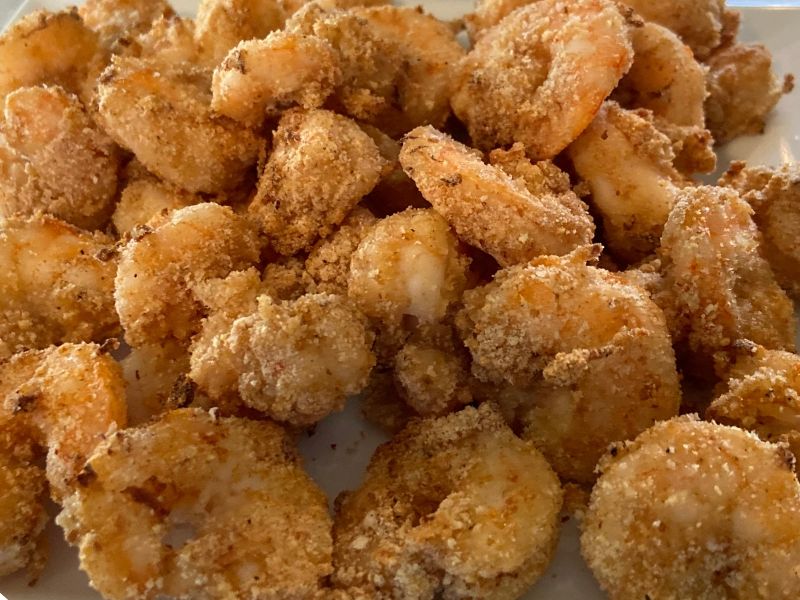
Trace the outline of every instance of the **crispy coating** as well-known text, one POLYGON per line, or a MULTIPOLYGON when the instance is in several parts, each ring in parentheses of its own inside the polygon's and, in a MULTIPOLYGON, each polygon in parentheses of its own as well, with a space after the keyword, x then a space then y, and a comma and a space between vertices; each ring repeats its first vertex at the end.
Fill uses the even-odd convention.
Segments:
POLYGON ((23 87, 6 96, 3 117, 0 121, 0 214, 11 216, 16 214, 31 215, 37 212, 45 212, 84 229, 99 229, 107 222, 113 208, 119 163, 118 148, 111 139, 95 125, 78 98, 59 87, 23 87))
POLYGON ((240 41, 266 37, 270 32, 280 29, 284 24, 285 16, 279 0, 201 0, 197 8, 195 35, 203 62, 212 67, 218 65, 225 57, 240 41))
POLYGON ((172 339, 185 343, 199 330, 204 311, 192 287, 205 280, 225 276, 232 271, 245 269, 259 261, 260 244, 255 228, 243 217, 236 214, 229 208, 208 202, 176 210, 166 222, 153 230, 145 228, 132 237, 122 249, 114 294, 126 341, 132 346, 172 339))
POLYGON ((673 165, 674 153, 669 139, 658 131, 647 114, 622 109, 615 101, 604 104, 594 121, 568 149, 568 154, 578 175, 587 183, 591 192, 591 203, 602 223, 605 242, 613 257, 628 263, 635 263, 652 254, 659 245, 663 227, 675 203, 679 188, 686 183, 673 165))
POLYGON ((224 117, 214 116, 208 105, 208 83, 206 74, 185 66, 179 65, 168 67, 141 59, 114 57, 111 64, 103 73, 98 83, 98 105, 101 124, 113 139, 132 152, 149 170, 170 183, 191 192, 215 193, 236 187, 244 178, 249 168, 254 165, 262 142, 253 132, 224 117))
POLYGON ((202 198, 198 195, 187 192, 151 176, 145 176, 130 180, 123 189, 112 216, 112 222, 118 234, 122 237, 132 235, 137 227, 156 227, 168 219, 170 214, 176 210, 202 202, 202 198))
POLYGON ((751 343, 741 341, 735 359, 726 375, 726 382, 706 412, 706 418, 728 425, 737 426, 757 433, 761 439, 774 443, 786 442, 795 457, 800 456, 800 357, 792 353, 766 349, 751 343))
POLYGON ((342 494, 338 499, 334 532, 334 586, 357 589, 362 597, 431 600, 439 594, 444 598, 514 599, 519 597, 546 570, 557 540, 562 493, 559 481, 541 454, 533 446, 515 437, 492 405, 486 404, 442 418, 415 421, 375 453, 359 490, 342 494))
POLYGON ((628 23, 617 5, 607 0, 540 0, 517 10, 480 39, 458 67, 457 90, 451 100, 454 112, 465 124, 474 143, 484 151, 522 141, 530 158, 541 159, 553 158, 570 143, 589 125, 599 108, 631 65, 633 57, 628 23))
POLYGON ((145 59, 152 64, 157 64, 167 69, 181 63, 201 63, 200 51, 195 39, 195 26, 194 21, 175 15, 158 18, 147 31, 126 42, 125 49, 118 54, 124 56, 145 59))
POLYGON ((61 86, 68 91, 78 94, 87 105, 95 79, 107 57, 100 46, 97 34, 85 26, 75 8, 56 13, 40 10, 27 15, 19 20, 0 36, 0 97, 4 97, 16 89, 45 83, 61 86))
MULTIPOLYGON (((553 190, 548 184, 552 178, 532 192, 524 176, 515 179, 502 168, 486 165, 478 153, 431 127, 422 127, 410 132, 405 138, 400 157, 404 170, 412 178, 423 195, 452 226, 461 239, 490 254, 503 266, 527 261, 542 254, 566 254, 576 247, 590 242, 594 233, 594 225, 585 206, 572 191, 557 185, 553 190)), ((534 167, 522 165, 513 168, 514 172, 534 167)))
POLYGON ((719 145, 740 136, 763 133, 767 117, 783 95, 792 90, 793 82, 791 76, 781 81, 772 69, 772 55, 762 44, 735 44, 715 52, 709 59, 707 81, 709 95, 705 103, 707 125, 719 145))
POLYGON ((87 0, 78 8, 78 12, 86 26, 96 32, 102 45, 114 51, 120 51, 137 35, 145 33, 150 29, 151 25, 161 18, 168 18, 174 16, 174 12, 167 0, 87 0))
POLYGON ((265 267, 262 276, 263 282, 260 288, 276 300, 295 300, 307 293, 317 293, 317 284, 308 271, 302 257, 283 257, 277 261, 269 264, 265 267))
POLYGON ((337 54, 328 42, 313 36, 294 32, 278 31, 270 34, 264 39, 245 40, 231 50, 214 72, 212 84, 212 107, 216 112, 246 124, 256 126, 260 125, 268 115, 275 115, 285 108, 296 105, 309 109, 320 107, 334 90, 341 78, 337 54))
POLYGON ((189 369, 189 355, 185 346, 174 340, 168 340, 158 343, 147 343, 131 349, 129 354, 120 361, 126 384, 126 394, 128 409, 128 421, 130 425, 138 425, 146 422, 163 411, 169 404, 170 397, 181 376, 187 374, 189 369))
POLYGON ((391 327, 400 325, 404 316, 411 316, 423 323, 434 323, 444 318, 451 304, 459 300, 466 284, 466 270, 469 263, 467 258, 459 252, 458 243, 447 222, 432 209, 409 209, 378 221, 366 234, 351 257, 348 284, 348 296, 363 313, 391 327))
POLYGON ((656 425, 632 442, 613 447, 600 466, 602 474, 592 492, 590 504, 585 516, 581 541, 582 553, 610 600, 638 600, 645 598, 664 600, 768 599, 795 598, 800 592, 800 576, 796 568, 800 555, 800 486, 793 470, 794 458, 782 447, 759 441, 757 437, 739 429, 698 421, 695 417, 686 416, 656 425))
POLYGON ((90 457, 76 493, 68 499, 58 520, 69 541, 80 548, 81 568, 88 573, 92 586, 110 600, 152 600, 158 597, 206 600, 216 598, 311 599, 331 570, 331 527, 325 496, 302 469, 301 459, 285 431, 271 422, 217 417, 198 409, 172 411, 148 426, 115 433, 90 457), (181 532, 189 532, 188 539, 177 541, 181 532))
POLYGON ((485 32, 496 25, 512 12, 521 7, 531 3, 535 0, 476 0, 474 11, 464 16, 464 23, 469 36, 473 43, 477 42, 485 32))
POLYGON ((344 220, 352 208, 377 184, 383 170, 387 165, 371 138, 349 119, 326 110, 290 110, 284 114, 274 135, 273 150, 259 179, 258 191, 249 208, 250 214, 256 218, 276 251, 286 256, 310 249, 317 240, 327 235, 344 220))
POLYGON ((672 332, 676 342, 687 341, 690 350, 700 356, 708 357, 716 351, 728 349, 737 339, 749 339, 770 349, 794 350, 795 344, 795 326, 792 303, 778 285, 767 262, 760 254, 759 233, 752 219, 752 209, 735 191, 725 188, 701 186, 680 190, 677 203, 664 228, 660 253, 666 286, 673 291, 676 304, 676 330, 672 332))
POLYGON ((348 9, 364 6, 378 6, 390 3, 390 0, 279 0, 280 3, 287 15, 293 14, 309 3, 314 2, 327 9, 337 8, 348 9))
POLYGON ((84 232, 49 216, 36 216, 28 219, 3 219, 0 223, 0 301, 0 357, 6 357, 26 349, 44 348, 52 344, 86 341, 104 341, 119 334, 119 322, 113 305, 113 287, 117 264, 110 237, 84 232))
POLYGON ((734 162, 720 180, 719 185, 731 187, 737 190, 750 205, 754 211, 753 218, 762 235, 761 248, 782 287, 796 299, 800 299, 800 281, 797 276, 800 271, 800 247, 797 242, 800 237, 800 171, 796 163, 787 163, 777 169, 765 167, 748 167, 742 162, 734 162))
POLYGON ((237 390, 245 404, 279 421, 302 427, 310 426, 332 412, 343 409, 346 398, 364 388, 375 360, 371 350, 373 337, 366 327, 366 319, 340 296, 325 294, 310 294, 293 301, 279 302, 266 295, 259 297, 256 311, 234 320, 228 328, 213 336, 204 333, 192 347, 190 376, 212 399, 237 390))
POLYGON ((541 450, 562 478, 591 483, 595 465, 609 443, 637 435, 658 420, 677 415, 681 394, 671 342, 663 314, 644 291, 603 270, 585 265, 587 258, 595 258, 598 247, 581 249, 566 258, 545 257, 501 271, 490 285, 465 292, 464 308, 456 319, 463 338, 473 357, 472 372, 482 381, 515 387, 516 397, 509 396, 506 411, 515 427, 541 450))

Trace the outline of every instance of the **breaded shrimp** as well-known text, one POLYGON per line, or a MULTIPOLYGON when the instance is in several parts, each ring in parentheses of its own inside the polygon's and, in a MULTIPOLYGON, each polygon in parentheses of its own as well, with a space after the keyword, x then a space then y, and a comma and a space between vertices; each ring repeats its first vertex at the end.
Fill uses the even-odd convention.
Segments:
POLYGON ((454 112, 465 124, 475 145, 483 150, 523 142, 530 158, 549 159, 559 153, 589 125, 599 108, 631 65, 633 57, 628 23, 617 5, 608 0, 540 0, 519 9, 482 37, 458 67, 457 90, 451 100, 454 112))
POLYGON ((350 298, 363 313, 391 327, 401 325, 404 316, 410 316, 423 323, 435 323, 444 318, 450 306, 459 300, 466 285, 466 270, 470 261, 459 251, 458 242, 448 224, 441 216, 431 209, 409 209, 379 221, 366 233, 352 256, 347 289, 350 298))
POLYGON ((300 457, 286 431, 272 422, 220 417, 197 409, 174 410, 148 426, 115 433, 90 457, 75 494, 68 499, 57 521, 65 530, 67 539, 80 549, 81 568, 86 571, 93 587, 110 600, 153 600, 161 596, 179 599, 246 598, 312 598, 331 569, 331 523, 324 494, 303 470, 300 457), (179 542, 180 532, 192 532, 179 542))
POLYGON ((106 54, 101 48, 97 34, 85 26, 76 8, 56 13, 40 10, 27 15, 13 25, 0 36, 0 99, 18 88, 46 84, 59 85, 68 91, 78 94, 87 105, 95 80, 106 61, 106 54))
POLYGON ((606 102, 592 123, 567 151, 577 173, 588 185, 591 192, 591 202, 603 225, 604 239, 612 256, 627 263, 635 263, 652 254, 659 245, 663 227, 675 203, 679 189, 688 183, 673 166, 674 155, 670 140, 658 131, 648 115, 623 109, 614 102, 606 102))
POLYGON ((200 51, 194 37, 195 28, 194 21, 174 15, 157 19, 148 30, 126 43, 125 51, 119 53, 123 56, 144 59, 153 64, 158 64, 167 69, 183 63, 200 64, 200 51))
POLYGON ((784 599, 796 598, 800 592, 800 486, 793 470, 794 460, 784 447, 762 442, 754 435, 732 427, 702 422, 689 415, 656 425, 631 442, 614 446, 598 467, 601 472, 584 519, 581 541, 582 553, 610 600, 653 600, 784 599))
POLYGON ((328 42, 316 37, 292 32, 278 31, 270 34, 264 39, 243 41, 231 50, 214 72, 212 86, 213 96, 211 106, 216 112, 246 124, 256 126, 261 124, 267 116, 277 114, 285 108, 296 105, 309 109, 320 107, 333 92, 341 77, 337 54, 328 42))
POLYGON ((204 311, 191 287, 205 280, 225 276, 232 271, 244 269, 259 261, 260 243, 254 227, 243 217, 236 214, 229 208, 208 202, 176 210, 166 222, 153 230, 146 228, 138 231, 122 249, 116 281, 115 297, 117 310, 124 329, 125 339, 133 347, 148 343, 157 343, 170 339, 185 343, 199 330, 204 311))
POLYGON ((307 4, 314 2, 327 9, 338 8, 347 9, 364 6, 377 6, 389 4, 391 0, 279 0, 280 3, 287 15, 291 15, 299 10, 307 4))
POLYGON ((775 443, 782 441, 787 442, 795 457, 800 456, 800 358, 796 354, 774 350, 769 350, 746 341, 740 341, 737 345, 734 363, 726 372, 726 380, 719 393, 706 412, 706 417, 728 425, 738 426, 756 432, 763 440, 775 443))
POLYGON ((655 422, 677 415, 681 397, 675 358, 663 314, 644 291, 605 271, 585 264, 586 260, 596 257, 599 247, 583 248, 566 257, 541 257, 528 264, 510 267, 497 274, 492 284, 465 292, 463 309, 456 319, 463 338, 472 355, 472 373, 482 381, 517 388, 516 398, 504 408, 513 425, 542 451, 562 478, 591 483, 595 465, 609 443, 637 435, 655 422))
POLYGON ((202 197, 182 190, 151 176, 147 176, 130 180, 123 189, 112 216, 112 222, 118 234, 122 237, 133 234, 135 229, 142 226, 154 228, 168 219, 170 214, 176 210, 202 202, 202 197))
POLYGON ((96 32, 102 45, 114 51, 118 51, 124 48, 135 36, 145 33, 160 18, 169 18, 175 14, 169 3, 165 0, 87 0, 77 9, 85 25, 96 32))
POLYGON ((506 17, 520 7, 533 3, 536 0, 476 0, 474 11, 464 16, 464 23, 470 38, 473 43, 477 42, 485 32, 496 25, 506 17))
POLYGON ((479 598, 497 600, 518 598, 539 578, 550 562, 558 536, 559 516, 563 497, 559 481, 541 454, 533 446, 515 437, 492 405, 486 404, 442 418, 414 421, 390 442, 379 447, 372 459, 360 489, 344 493, 337 499, 334 533, 334 587, 356 590, 356 597, 430 600, 439 596, 450 599, 479 598))
POLYGON ((666 286, 673 291, 676 304, 676 330, 672 332, 676 342, 686 342, 697 359, 710 357, 714 352, 729 349, 737 339, 748 339, 771 349, 793 350, 795 346, 795 325, 792 303, 778 285, 767 262, 760 254, 759 233, 752 219, 752 209, 735 191, 725 188, 701 186, 685 188, 678 193, 678 201, 665 226, 660 251, 666 286))
POLYGON ((66 342, 101 341, 119 335, 119 323, 113 301, 114 280, 117 264, 112 239, 104 235, 84 232, 51 217, 38 216, 27 219, 0 219, 0 347, 0 357, 6 357, 23 350, 41 348, 66 342))
POLYGON ((707 125, 719 145, 740 136, 763 133, 767 116, 777 104, 781 97, 793 88, 793 80, 790 76, 781 81, 772 69, 772 58, 770 52, 762 45, 735 44, 715 52, 709 59, 707 81, 709 95, 705 103, 707 125))
POLYGON ((571 190, 543 185, 533 194, 528 188, 524 177, 515 179, 500 168, 486 165, 478 153, 431 127, 420 127, 406 135, 400 157, 404 170, 413 179, 425 198, 450 223, 461 239, 490 254, 503 266, 527 261, 542 254, 566 254, 576 247, 590 242, 594 233, 594 225, 585 206, 571 190))
POLYGON ((788 163, 777 169, 765 167, 748 167, 742 162, 734 162, 720 180, 718 184, 736 189, 754 210, 753 218, 762 235, 761 248, 775 274, 776 278, 785 290, 796 299, 800 299, 800 281, 797 276, 800 271, 800 200, 800 171, 796 163, 788 163))
POLYGON ((340 296, 325 294, 310 294, 293 301, 279 302, 266 295, 259 296, 257 309, 252 313, 236 319, 229 328, 212 337, 203 332, 192 348, 190 377, 213 399, 237 391, 246 405, 279 421, 302 427, 311 426, 333 411, 341 410, 348 395, 356 394, 365 387, 376 357, 371 352, 373 336, 366 328, 366 319, 340 296))
POLYGON ((273 150, 260 176, 257 194, 249 207, 249 212, 260 224, 274 249, 281 254, 287 256, 310 249, 317 240, 331 233, 336 226, 342 222, 350 211, 377 183, 387 163, 381 156, 372 139, 350 119, 326 110, 290 110, 284 114, 274 135, 273 150))
POLYGON ((248 169, 255 164, 262 142, 253 132, 224 117, 214 116, 208 105, 208 82, 205 74, 181 65, 166 67, 140 59, 114 57, 111 64, 103 73, 98 84, 98 104, 100 121, 107 132, 121 145, 132 151, 148 169, 172 184, 192 192, 216 193, 234 187, 243 180, 248 169))
POLYGON ((169 404, 174 389, 180 382, 180 378, 189 372, 189 355, 185 346, 174 340, 168 340, 160 343, 147 343, 131 349, 129 354, 120 361, 126 384, 126 394, 128 409, 128 421, 130 425, 138 425, 146 422, 156 415, 162 413, 169 404))
POLYGON ((240 41, 266 37, 271 32, 279 29, 284 25, 285 16, 279 0, 201 0, 197 8, 196 25, 195 34, 203 63, 211 67, 217 66, 240 41))
POLYGON ((108 136, 96 126, 77 97, 58 87, 23 87, 6 96, 3 117, 0 121, 0 212, 3 216, 24 215, 46 212, 74 225, 89 230, 102 228, 110 218, 116 193, 119 162, 118 148, 108 136))

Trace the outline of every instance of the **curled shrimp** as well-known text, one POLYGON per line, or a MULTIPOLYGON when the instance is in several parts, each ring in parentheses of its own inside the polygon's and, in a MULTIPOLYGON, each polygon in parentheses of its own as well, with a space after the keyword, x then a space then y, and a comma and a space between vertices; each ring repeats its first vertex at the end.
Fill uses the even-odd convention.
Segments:
POLYGON ((478 153, 431 127, 420 127, 406 135, 400 157, 403 168, 429 202, 452 226, 461 239, 492 255, 503 266, 526 261, 543 254, 565 254, 580 245, 589 243, 594 233, 594 226, 586 208, 572 192, 559 184, 539 186, 535 193, 531 193, 523 177, 515 179, 501 168, 485 164, 478 153))
POLYGON ((87 0, 78 8, 78 12, 86 26, 97 33, 100 43, 105 47, 115 51, 121 50, 137 35, 146 33, 153 23, 162 18, 169 18, 174 16, 174 11, 167 0, 87 0))
POLYGON ((203 203, 174 211, 168 220, 155 229, 142 229, 128 241, 121 252, 116 281, 115 298, 126 341, 132 346, 172 339, 186 344, 199 329, 205 312, 192 287, 205 280, 225 276, 232 271, 247 268, 259 260, 260 244, 255 228, 244 218, 236 214, 229 208, 213 203, 203 203))
POLYGON ((754 211, 753 218, 762 235, 761 247, 774 272, 779 283, 796 299, 800 299, 800 283, 796 276, 800 269, 800 247, 796 244, 800 233, 800 170, 796 163, 788 163, 776 169, 765 167, 748 167, 742 162, 732 162, 728 170, 719 181, 719 185, 730 187, 738 191, 744 200, 748 202, 754 211))
POLYGON ((617 5, 607 0, 580 0, 573 2, 558 0, 542 0, 521 8, 481 38, 459 66, 456 89, 451 101, 454 112, 465 124, 474 143, 485 150, 522 141, 530 158, 549 159, 559 153, 589 125, 599 108, 631 65, 633 57, 628 23, 617 5))
POLYGON ((583 482, 592 482, 594 467, 609 443, 639 434, 656 421, 677 415, 681 394, 671 339, 662 313, 645 291, 604 270, 586 265, 586 260, 596 258, 598 247, 580 249, 566 257, 544 257, 499 271, 492 283, 464 293, 464 307, 456 320, 472 359, 472 372, 479 380, 502 387, 512 386, 505 412, 524 438, 533 441, 563 478, 583 482))
POLYGON ((486 404, 437 419, 417 420, 375 452, 360 489, 342 494, 337 500, 334 534, 334 586, 354 590, 356 597, 383 597, 431 600, 439 593, 448 598, 516 599, 539 578, 550 562, 557 538, 562 491, 557 477, 539 452, 533 446, 515 437, 492 405, 486 404))
POLYGON ((0 477, 4 484, 0 496, 0 570, 4 575, 27 565, 33 578, 40 571, 47 556, 42 535, 47 518, 44 505, 47 486, 54 500, 60 503, 73 487, 87 457, 107 433, 126 424, 126 409, 123 379, 119 366, 102 348, 94 344, 65 344, 43 350, 20 353, 0 363, 0 444, 2 451, 0 477), (46 453, 44 470, 39 466, 38 457, 46 453))
POLYGON ((93 587, 110 600, 150 600, 166 596, 178 599, 201 598, 313 598, 331 569, 331 524, 325 496, 302 469, 301 460, 288 434, 273 422, 219 417, 196 408, 172 411, 148 426, 115 433, 96 449, 80 477, 80 485, 67 500, 57 522, 65 529, 67 539, 80 548, 81 568, 86 571, 93 587), (191 532, 184 541, 177 541, 182 532, 191 532))
POLYGON ((356 123, 345 117, 326 110, 304 111, 298 109, 288 111, 284 114, 274 135, 273 150, 260 176, 257 193, 249 207, 249 212, 260 224, 275 250, 286 256, 311 248, 318 239, 332 232, 363 197, 374 188, 387 164, 372 140, 356 123))
POLYGON ((676 342, 686 343, 697 360, 708 360, 715 352, 729 350, 737 339, 749 339, 768 348, 793 350, 795 346, 795 326, 792 303, 777 283, 767 262, 760 254, 758 229, 752 219, 752 209, 735 191, 725 188, 701 186, 685 188, 679 192, 677 202, 665 226, 659 253, 666 285, 674 296, 676 330, 672 332, 676 342))
POLYGON ((119 334, 119 321, 113 304, 114 280, 117 263, 112 239, 100 233, 90 234, 51 217, 38 215, 27 219, 17 218, 0 220, 0 302, 0 358, 28 349, 39 349, 66 342, 96 341, 102 342, 119 334))
POLYGON ((150 171, 169 182, 190 192, 216 193, 236 187, 256 161, 262 142, 253 132, 224 117, 214 116, 209 107, 207 74, 180 65, 168 67, 141 59, 114 57, 112 63, 103 73, 98 83, 98 107, 100 120, 104 128, 118 143, 131 151, 150 171))
POLYGON ((683 416, 654 426, 633 441, 614 446, 598 467, 601 472, 584 519, 581 541, 582 553, 600 584, 612 600, 695 598, 699 600, 726 598, 795 598, 800 592, 800 575, 796 568, 800 555, 800 487, 793 469, 794 459, 783 447, 760 441, 756 436, 736 428, 698 421, 694 416, 683 416))
POLYGON ((17 214, 31 215, 37 212, 45 212, 84 229, 100 229, 105 225, 113 209, 119 163, 119 150, 111 139, 95 125, 78 98, 58 87, 19 88, 6 97, 3 118, 0 122, 0 213, 6 216, 17 214))
POLYGON ((674 154, 670 140, 658 131, 648 116, 624 109, 614 102, 608 102, 602 107, 594 121, 568 149, 568 153, 579 176, 589 185, 592 205, 600 216, 608 249, 614 257, 629 263, 635 263, 652 254, 659 245, 663 227, 677 199, 677 192, 687 182, 673 166, 674 154))

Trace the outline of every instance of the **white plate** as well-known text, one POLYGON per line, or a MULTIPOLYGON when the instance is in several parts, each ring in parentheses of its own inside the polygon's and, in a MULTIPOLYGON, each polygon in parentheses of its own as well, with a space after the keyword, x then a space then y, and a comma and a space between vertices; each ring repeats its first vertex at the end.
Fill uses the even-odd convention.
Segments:
MULTIPOLYGON (((304 436, 300 443, 308 470, 332 500, 340 491, 356 487, 375 447, 386 438, 362 419, 352 401, 344 412, 330 417, 319 424, 313 437, 304 436)), ((35 587, 27 587, 25 578, 20 574, 0 580, 0 592, 10 600, 96 600, 101 597, 89 587, 85 575, 79 571, 76 552, 66 545, 59 529, 51 524, 49 531, 51 554, 47 568, 35 587)), ((800 152, 800 91, 784 98, 771 118, 764 135, 736 140, 720 152, 720 169, 724 170, 731 159, 745 159, 755 163, 777 165, 785 161, 793 161, 800 152)), ((604 597, 579 555, 576 528, 572 522, 565 524, 556 557, 549 570, 526 596, 524 600, 567 599, 600 600, 604 597)), ((742 41, 762 41, 773 53, 778 74, 790 72, 800 64, 800 9, 784 8, 743 8, 742 41)), ((428 0, 421 2, 400 1, 399 4, 421 4, 438 17, 447 19, 456 18, 471 8, 472 0, 428 0)), ((62 0, 30 0, 22 5, 17 15, 26 14, 38 8, 60 9, 70 3, 62 0)), ((173 0, 173 5, 183 14, 192 15, 196 3, 191 0, 173 0)))

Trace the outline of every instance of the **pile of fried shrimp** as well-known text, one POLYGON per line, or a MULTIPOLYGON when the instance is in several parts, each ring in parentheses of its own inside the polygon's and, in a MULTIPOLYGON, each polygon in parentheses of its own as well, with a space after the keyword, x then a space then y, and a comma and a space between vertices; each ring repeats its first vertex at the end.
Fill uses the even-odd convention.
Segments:
POLYGON ((380 0, 200 0, 195 19, 178 16, 166 0, 90 0, 76 9, 27 14, 0 36, 0 577, 23 569, 34 582, 48 562, 44 531, 52 512, 94 588, 108 600, 357 600, 512 599, 522 597, 549 567, 564 519, 580 523, 582 556, 610 600, 797 599, 800 595, 800 488, 794 466, 800 447, 800 372, 793 299, 800 300, 800 167, 732 163, 715 186, 699 182, 717 169, 716 148, 740 136, 762 134, 772 109, 792 87, 792 75, 775 73, 766 47, 737 41, 740 15, 718 0, 478 0, 473 12, 454 23, 380 0), (296 443, 350 399, 390 438, 375 451, 359 488, 329 500, 305 470, 296 443))

